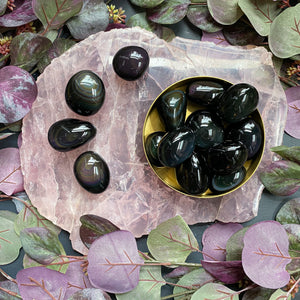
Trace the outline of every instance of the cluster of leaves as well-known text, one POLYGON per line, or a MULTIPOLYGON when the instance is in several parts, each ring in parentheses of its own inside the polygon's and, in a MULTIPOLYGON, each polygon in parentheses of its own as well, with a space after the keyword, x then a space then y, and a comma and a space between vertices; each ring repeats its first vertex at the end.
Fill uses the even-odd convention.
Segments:
POLYGON ((296 146, 291 147, 283 146, 278 146, 270 149, 282 158, 272 163, 265 169, 260 174, 260 179, 266 188, 272 193, 276 195, 285 196, 292 195, 299 189, 300 185, 300 147, 296 146))
POLYGON ((94 215, 85 215, 81 217, 80 237, 89 250, 87 256, 67 256, 58 238, 59 229, 50 222, 42 217, 24 194, 20 197, 11 197, 18 205, 19 214, 1 210, 0 219, 0 264, 5 264, 14 260, 18 255, 19 250, 22 246, 26 254, 23 261, 24 268, 17 273, 16 280, 0 269, 6 280, 0 282, 0 299, 49 299, 53 300, 64 299, 68 300, 83 299, 112 299, 108 293, 113 293, 118 300, 135 299, 144 299, 146 294, 148 299, 189 299, 193 300, 216 299, 257 299, 290 299, 296 293, 300 279, 300 268, 299 243, 300 222, 298 213, 300 206, 299 199, 289 200, 278 213, 275 221, 263 221, 247 227, 234 223, 214 223, 205 230, 202 236, 202 250, 190 228, 179 215, 162 223, 151 231, 147 239, 148 253, 139 251, 134 236, 129 232, 118 228, 107 220, 94 215), (189 255, 194 251, 202 254, 201 264, 196 262, 187 262, 189 255), (161 298, 161 288, 165 285, 174 286, 173 294, 161 298), (162 277, 161 266, 167 267, 170 271, 162 277), (231 285, 237 283, 243 286, 234 290, 231 285))

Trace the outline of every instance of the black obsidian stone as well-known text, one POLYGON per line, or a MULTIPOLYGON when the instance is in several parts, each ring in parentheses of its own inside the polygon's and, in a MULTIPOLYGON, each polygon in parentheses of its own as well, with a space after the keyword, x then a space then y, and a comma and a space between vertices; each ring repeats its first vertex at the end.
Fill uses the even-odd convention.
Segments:
POLYGON ((162 165, 158 158, 158 152, 157 154, 158 145, 162 138, 166 133, 167 132, 157 131, 159 132, 154 132, 149 135, 146 139, 145 144, 145 148, 149 162, 154 165, 159 167, 163 166, 162 165))
POLYGON ((170 167, 176 167, 188 158, 190 157, 193 152, 195 145, 195 138, 194 134, 192 130, 184 126, 184 127, 179 128, 167 133, 160 142, 158 146, 158 157, 163 166, 170 167))
POLYGON ((176 177, 178 182, 185 192, 195 195, 204 193, 208 188, 209 177, 206 172, 206 168, 202 164, 202 160, 198 158, 198 155, 194 152, 190 157, 181 164, 176 167, 176 177))
POLYGON ((187 102, 184 91, 179 90, 174 90, 162 95, 156 103, 156 107, 158 111, 160 117, 165 126, 166 131, 171 131, 182 126, 184 123, 186 114, 187 102))
POLYGON ((68 82, 65 91, 65 97, 67 104, 71 110, 80 115, 87 116, 93 115, 98 112, 102 105, 104 101, 105 97, 105 88, 103 83, 101 79, 98 75, 93 72, 89 70, 82 70, 72 76, 68 82))
POLYGON ((233 123, 238 122, 244 119, 256 109, 258 103, 259 97, 258 92, 255 87, 245 83, 241 83, 232 85, 229 89, 225 91, 218 101, 217 112, 221 119, 222 119, 229 123, 233 123))
POLYGON ((246 169, 243 167, 236 171, 231 174, 225 175, 215 175, 212 177, 211 186, 210 185, 211 190, 217 193, 223 193, 229 191, 239 185, 244 179, 246 175, 246 169))
POLYGON ((81 154, 76 160, 74 164, 74 173, 76 178, 78 182, 83 188, 92 193, 102 193, 107 187, 109 183, 110 175, 109 169, 105 161, 96 153, 92 151, 88 151, 81 154))
POLYGON ((252 118, 248 118, 238 123, 232 124, 226 129, 226 138, 235 141, 239 141, 243 143, 246 147, 248 151, 248 159, 252 158, 257 154, 261 147, 263 142, 262 130, 258 123, 256 123, 252 118))
POLYGON ((114 55, 113 62, 113 66, 115 73, 123 79, 128 81, 132 81, 137 79, 141 77, 149 66, 149 61, 150 61, 148 53, 144 48, 136 46, 129 46, 122 48, 114 55))
POLYGON ((240 142, 225 141, 221 144, 213 147, 208 150, 207 159, 207 164, 208 166, 214 174, 223 175, 231 174, 241 168, 246 161, 248 156, 248 152, 246 147, 240 142))
POLYGON ((187 88, 187 95, 188 99, 200 105, 208 106, 213 104, 216 100, 216 98, 220 96, 224 91, 224 89, 223 85, 217 82, 206 80, 197 80, 199 81, 192 82, 187 88))
POLYGON ((55 150, 63 152, 69 151, 78 147, 84 144, 90 140, 95 136, 96 132, 96 128, 90 123, 86 121, 80 121, 82 120, 67 118, 69 119, 63 119, 56 122, 49 128, 48 133, 48 139, 49 143, 55 150))
POLYGON ((208 111, 204 111, 198 110, 189 115, 186 121, 186 126, 192 129, 195 135, 195 145, 201 148, 207 149, 223 142, 224 140, 224 130, 220 120, 216 116, 212 114, 208 111))

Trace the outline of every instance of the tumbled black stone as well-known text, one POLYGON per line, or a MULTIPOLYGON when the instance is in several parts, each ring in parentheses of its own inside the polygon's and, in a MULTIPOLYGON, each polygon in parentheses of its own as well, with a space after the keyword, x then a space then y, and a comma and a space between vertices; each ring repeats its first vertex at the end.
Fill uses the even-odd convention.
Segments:
POLYGON ((105 161, 96 153, 92 151, 88 151, 81 154, 76 160, 74 164, 74 173, 76 178, 78 182, 83 188, 92 193, 102 193, 107 187, 109 183, 110 178, 110 174, 109 169, 105 161))
POLYGON ((65 96, 66 102, 70 109, 76 113, 80 115, 87 116, 97 113, 103 104, 105 97, 105 88, 103 83, 101 79, 98 75, 93 72, 89 70, 82 70, 73 75, 68 82, 65 91, 65 96))
POLYGON ((158 152, 157 154, 158 145, 162 138, 166 133, 167 132, 157 131, 159 132, 154 132, 149 135, 146 139, 145 144, 145 148, 149 162, 154 165, 159 167, 162 166, 162 165, 158 158, 158 152))
POLYGON ((184 91, 179 90, 173 90, 166 93, 161 96, 156 102, 156 107, 158 111, 160 117, 165 126, 166 131, 171 131, 178 128, 184 124, 186 114, 187 102, 184 91))
POLYGON ((113 66, 114 70, 118 76, 125 80, 132 81, 137 79, 141 77, 147 69, 149 65, 149 61, 150 61, 148 53, 144 48, 137 46, 129 46, 122 48, 114 55, 113 62, 113 66))
POLYGON ((96 132, 96 128, 89 122, 76 119, 69 118, 67 119, 63 119, 56 122, 49 128, 48 133, 48 139, 49 143, 55 150, 63 152, 72 150, 84 144, 90 140, 95 136, 96 132))

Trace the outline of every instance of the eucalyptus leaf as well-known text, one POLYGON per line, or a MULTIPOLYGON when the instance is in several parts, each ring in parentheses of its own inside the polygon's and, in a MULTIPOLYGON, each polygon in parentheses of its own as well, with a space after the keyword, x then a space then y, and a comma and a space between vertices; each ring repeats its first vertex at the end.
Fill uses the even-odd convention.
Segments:
POLYGON ((226 260, 229 261, 241 260, 243 247, 243 241, 244 235, 248 228, 249 227, 246 227, 241 229, 232 235, 228 240, 226 244, 226 260))
MULTIPOLYGON (((214 279, 206 270, 202 268, 198 268, 198 269, 192 271, 183 276, 177 283, 178 284, 174 287, 173 294, 179 294, 187 291, 190 289, 184 288, 184 286, 189 287, 199 288, 207 283, 215 281, 215 277, 214 279)), ((174 297, 174 300, 178 300, 181 299, 181 296, 177 296, 179 297, 174 297)))
POLYGON ((157 6, 163 2, 165 1, 163 0, 130 0, 131 3, 137 6, 145 8, 152 8, 157 6))
MULTIPOLYGON (((283 146, 279 146, 271 148, 270 150, 281 156, 284 159, 296 162, 300 164, 300 146, 292 146, 290 147, 282 145, 283 146)), ((300 95, 299 93, 299 97, 300 99, 300 95)), ((300 93, 300 90, 298 90, 299 91, 300 93)))
POLYGON ((288 296, 288 293, 280 289, 277 290, 273 293, 269 299, 270 300, 277 300, 281 299, 288 300, 292 299, 290 293, 288 296))
POLYGON ((167 42, 169 42, 173 40, 176 36, 173 30, 165 26, 162 26, 162 30, 160 36, 157 32, 156 34, 161 38, 167 42))
POLYGON ((278 212, 276 216, 276 221, 280 222, 282 224, 300 224, 300 198, 296 198, 298 199, 294 199, 290 200, 283 205, 278 212))
POLYGON ((95 0, 86 0, 84 3, 82 8, 79 14, 75 16, 68 20, 66 24, 72 36, 76 39, 82 40, 88 37, 89 35, 94 34, 100 31, 104 31, 107 27, 109 23, 109 12, 105 3, 101 1, 95 0))
POLYGON ((146 265, 141 268, 140 272, 140 276, 138 285, 131 291, 123 294, 116 294, 116 299, 121 300, 144 299, 146 294, 148 299, 155 300, 161 300, 161 288, 164 284, 164 280, 161 275, 161 266, 148 266, 146 265))
POLYGON ((259 176, 261 181, 268 191, 276 195, 287 196, 292 194, 296 192, 300 186, 300 165, 296 163, 289 161, 284 161, 280 160, 272 163, 264 170, 266 171, 261 172, 259 176))
POLYGON ((246 291, 242 298, 242 300, 254 300, 252 299, 259 300, 269 300, 270 296, 274 293, 274 290, 261 287, 258 286, 246 291))
POLYGON ((1 16, 6 12, 7 6, 7 0, 0 0, 0 16, 1 16))
POLYGON ((57 235, 51 231, 45 228, 41 227, 35 227, 31 228, 27 228, 23 229, 20 233, 20 239, 25 252, 33 259, 42 264, 49 264, 61 254, 63 247, 59 240, 57 235))
POLYGON ((14 225, 13 227, 14 222, 13 218, 17 215, 9 212, 5 212, 0 215, 0 265, 8 264, 12 262, 18 257, 20 248, 22 247, 19 237, 16 234, 14 230, 14 225))
POLYGON ((19 214, 21 210, 22 211, 25 206, 26 205, 22 202, 17 199, 19 199, 28 203, 30 203, 28 196, 25 191, 24 191, 14 194, 14 199, 13 197, 12 201, 15 205, 17 211, 19 214))
MULTIPOLYGON (((11 292, 16 294, 19 295, 19 290, 17 284, 11 281, 7 280, 5 281, 0 281, 0 287, 1 287, 7 290, 11 291, 11 292)), ((16 300, 21 298, 17 297, 16 297, 5 292, 1 290, 0 291, 0 299, 3 300, 16 300)))
POLYGON ((261 36, 265 36, 269 35, 271 25, 274 20, 281 10, 277 2, 272 0, 238 0, 238 4, 248 18, 252 25, 255 29, 261 36))
POLYGON ((30 200, 28 200, 28 205, 23 207, 16 219, 14 225, 15 231, 19 236, 21 231, 27 228, 38 227, 43 227, 57 235, 60 233, 60 228, 55 225, 50 221, 41 216, 36 208, 31 204, 30 200))
POLYGON ((53 1, 37 0, 32 0, 32 6, 35 14, 42 23, 46 31, 53 29, 58 29, 69 19, 80 12, 83 4, 83 0, 57 0, 53 1))
POLYGON ((177 23, 183 19, 186 16, 190 2, 190 0, 166 0, 161 4, 153 8, 148 10, 147 14, 149 19, 154 22, 156 23, 163 24, 173 24, 177 23))
POLYGON ((103 291, 99 289, 91 288, 87 288, 80 290, 73 294, 65 300, 110 300, 111 298, 108 294, 103 291))
POLYGON ((229 25, 233 24, 244 14, 238 5, 238 0, 230 0, 232 1, 224 0, 207 0, 207 3, 210 14, 211 14, 215 21, 221 24, 225 25, 229 25))
POLYGON ((222 29, 223 27, 222 25, 217 23, 212 17, 209 11, 207 6, 199 5, 190 5, 188 9, 187 16, 188 20, 194 25, 200 29, 207 32, 216 32, 222 29))
POLYGON ((159 261, 174 262, 184 262, 188 256, 191 252, 198 248, 198 243, 194 235, 191 230, 181 216, 176 216, 162 223, 152 230, 149 235, 147 241, 148 248, 151 254, 155 259, 159 261))
POLYGON ((12 40, 10 48, 11 60, 11 65, 15 65, 28 71, 34 66, 35 66, 40 59, 43 55, 52 45, 51 41, 47 38, 38 34, 33 33, 29 32, 26 32, 19 35, 15 36, 12 40))
POLYGON ((293 7, 289 7, 282 12, 274 21, 271 26, 269 38, 269 46, 273 54, 281 58, 287 58, 295 55, 300 54, 300 3, 293 7))
POLYGON ((238 300, 239 298, 238 294, 234 291, 223 285, 218 283, 208 283, 203 286, 199 289, 192 295, 191 300, 212 300, 216 299, 233 300, 238 300))
POLYGON ((213 33, 208 33, 204 31, 202 33, 201 41, 213 42, 214 44, 219 45, 226 46, 230 45, 226 40, 224 36, 222 31, 220 31, 213 33))

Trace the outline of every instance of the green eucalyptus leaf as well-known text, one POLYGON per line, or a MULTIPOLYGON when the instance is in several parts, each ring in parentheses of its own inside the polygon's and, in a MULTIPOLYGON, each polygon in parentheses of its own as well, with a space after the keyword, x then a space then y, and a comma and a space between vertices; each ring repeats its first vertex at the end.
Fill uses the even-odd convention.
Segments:
POLYGON ((211 300, 215 299, 234 300, 238 300, 239 296, 232 290, 225 286, 221 284, 215 283, 208 283, 203 286, 195 292, 192 296, 191 300, 211 300))
POLYGON ((44 35, 46 37, 52 42, 54 42, 58 37, 58 30, 53 30, 55 29, 47 31, 44 35))
POLYGON ((163 26, 162 25, 162 30, 160 35, 159 35, 156 33, 158 36, 159 37, 164 40, 168 42, 172 41, 176 36, 173 30, 167 27, 163 26))
POLYGON ((35 207, 31 205, 30 201, 27 206, 24 206, 24 207, 20 212, 15 220, 14 224, 15 232, 19 235, 22 230, 26 228, 37 227, 44 227, 51 231, 55 234, 58 235, 60 232, 60 228, 55 225, 50 221, 41 216, 35 207))
POLYGON ((38 65, 39 72, 42 73, 45 69, 51 62, 54 58, 58 57, 74 45, 77 43, 74 40, 66 39, 59 38, 54 41, 52 45, 39 61, 37 67, 38 65))
POLYGON ((1 17, 4 13, 5 14, 7 7, 7 0, 0 0, 0 15, 1 17))
POLYGON ((248 230, 249 226, 241 229, 232 235, 228 240, 226 244, 226 261, 230 261, 241 260, 243 247, 244 246, 243 239, 246 231, 248 230))
POLYGON ((290 147, 282 145, 283 146, 279 146, 271 148, 270 150, 281 156, 282 158, 299 163, 300 165, 300 146, 292 146, 290 147))
POLYGON ((150 233, 147 240, 148 249, 154 258, 160 261, 175 262, 184 262, 188 256, 193 250, 198 248, 198 243, 194 235, 186 223, 181 216, 176 216, 158 225, 154 230, 153 229, 150 233))
POLYGON ((73 17, 66 23, 69 30, 72 36, 76 39, 82 40, 88 37, 89 35, 94 34, 100 31, 104 31, 107 27, 109 23, 109 12, 105 3, 101 1, 97 0, 86 0, 79 14, 73 17))
MULTIPOLYGON (((215 280, 206 270, 202 268, 198 268, 198 269, 192 271, 186 274, 177 282, 177 286, 174 287, 173 294, 180 294, 188 291, 190 289, 184 288, 184 286, 198 288, 210 282, 216 281, 215 280)), ((179 297, 174 297, 174 300, 180 300, 182 296, 177 296, 179 297)))
POLYGON ((0 218, 0 265, 8 264, 12 262, 18 257, 20 248, 22 247, 20 240, 17 234, 15 233, 14 228, 14 219, 15 219, 17 215, 11 212, 7 211, 1 211, 0 218))
POLYGON ((255 300, 253 299, 260 300, 268 300, 274 291, 274 290, 258 286, 249 290, 243 295, 242 300, 255 300))
POLYGON ((270 300, 278 300, 280 299, 289 300, 291 299, 291 295, 289 294, 288 296, 287 292, 284 291, 280 289, 277 290, 273 293, 269 299, 270 300))
POLYGON ((25 252, 33 259, 42 264, 48 264, 58 257, 61 253, 62 246, 58 238, 58 235, 47 229, 43 227, 33 227, 31 228, 26 228, 20 232, 20 239, 25 252))
POLYGON ((200 29, 207 32, 215 32, 220 31, 223 27, 222 25, 217 23, 212 17, 209 11, 207 6, 199 5, 190 5, 188 9, 187 16, 188 20, 194 25, 200 29))
POLYGON ((40 59, 43 55, 50 47, 52 43, 49 39, 43 36, 30 32, 26 32, 19 35, 15 36, 12 40, 10 48, 11 60, 11 64, 22 68, 28 71, 34 66, 35 66, 40 59))
POLYGON ((130 0, 130 2, 134 5, 145 8, 152 8, 157 6, 163 2, 165 1, 163 0, 130 0))
POLYGON ((285 9, 274 21, 271 26, 269 38, 269 46, 274 55, 281 58, 287 58, 295 55, 300 54, 300 3, 295 6, 285 9))
POLYGON ((80 12, 83 2, 82 0, 57 0, 53 1, 37 0, 32 0, 32 6, 35 14, 42 23, 46 31, 53 29, 58 29, 69 19, 80 12))
MULTIPOLYGON (((20 294, 19 291, 17 283, 7 280, 3 281, 0 281, 0 287, 2 287, 2 288, 10 291, 18 295, 20 294)), ((16 296, 11 295, 1 290, 0 291, 0 299, 3 300, 20 300, 20 298, 16 296)))
POLYGON ((134 289, 129 292, 122 294, 116 294, 116 298, 119 300, 145 299, 145 295, 147 295, 147 299, 156 300, 160 300, 161 298, 160 293, 161 295, 161 286, 165 285, 164 280, 161 275, 161 266, 148 266, 146 265, 141 268, 140 272, 139 283, 134 289))
POLYGON ((252 25, 255 29, 261 36, 265 36, 269 35, 271 25, 274 20, 281 10, 277 2, 272 0, 239 0, 238 3, 240 7, 248 18, 252 25))
POLYGON ((238 0, 230 0, 232 1, 224 0, 207 0, 208 8, 210 13, 216 22, 217 22, 224 25, 229 25, 233 24, 244 14, 238 5, 238 0))
POLYGON ((165 0, 163 3, 158 6, 151 9, 149 9, 147 14, 149 19, 154 22, 156 23, 163 24, 173 24, 177 23, 183 19, 186 16, 190 2, 190 0, 165 0))
POLYGON ((276 221, 280 222, 282 224, 300 224, 300 198, 296 198, 298 199, 294 199, 290 200, 284 204, 278 212, 276 216, 276 221))

